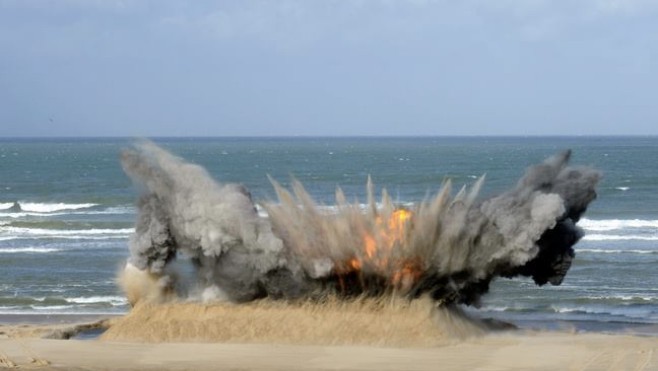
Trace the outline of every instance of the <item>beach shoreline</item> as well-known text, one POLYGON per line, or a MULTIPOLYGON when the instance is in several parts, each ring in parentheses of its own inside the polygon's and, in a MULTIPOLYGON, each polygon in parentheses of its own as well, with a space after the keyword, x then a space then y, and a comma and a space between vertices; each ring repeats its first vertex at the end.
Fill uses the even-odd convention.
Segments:
POLYGON ((446 334, 431 345, 411 342, 397 346, 377 344, 315 344, 311 342, 288 343, 284 341, 156 341, 107 339, 102 336, 103 328, 92 336, 84 337, 74 336, 70 338, 53 336, 77 329, 82 329, 81 333, 94 328, 115 326, 125 317, 102 315, 6 315, 0 315, 0 368, 59 370, 237 370, 434 370, 438 368, 456 370, 491 369, 534 369, 543 370, 566 369, 588 370, 613 369, 658 370, 658 326, 649 325, 647 331, 605 333, 565 327, 559 330, 532 329, 524 328, 473 334, 462 337, 446 334))
POLYGON ((596 334, 573 334, 564 332, 530 331, 496 333, 459 340, 451 339, 444 344, 431 347, 386 347, 333 345, 329 346, 262 343, 239 344, 233 343, 145 343, 92 340, 56 340, 33 338, 0 339, 0 367, 64 370, 74 369, 95 370, 212 370, 433 370, 437 368, 459 370, 488 369, 535 369, 539 370, 572 369, 584 370, 617 369, 652 370, 658 368, 658 337, 596 334))
POLYGON ((100 321, 100 320, 116 318, 126 315, 125 313, 113 314, 108 314, 102 313, 98 314, 88 313, 83 314, 71 313, 50 313, 46 314, 36 313, 4 313, 0 315, 0 325, 43 325, 66 324, 76 324, 100 321))
MULTIPOLYGON (((475 315, 468 311, 469 315, 484 321, 494 321, 508 324, 518 329, 507 331, 512 333, 535 332, 546 332, 550 333, 557 332, 585 334, 644 336, 658 338, 658 324, 654 323, 634 322, 618 322, 587 320, 576 321, 572 320, 559 321, 550 319, 527 320, 503 318, 496 316, 488 316, 481 313, 475 315)), ((3 312, 0 316, 0 340, 8 329, 21 328, 27 330, 34 330, 38 333, 46 333, 55 328, 71 328, 77 326, 82 326, 120 319, 129 313, 110 314, 106 313, 97 314, 87 313, 83 314, 69 313, 51 313, 47 314, 33 313, 24 313, 16 314, 3 312)), ((83 336, 84 339, 96 339, 103 331, 92 331, 89 336, 83 336)))
POLYGON ((521 331, 531 331, 564 332, 590 334, 624 335, 641 336, 649 336, 658 337, 658 324, 647 322, 613 321, 606 321, 587 319, 579 320, 567 319, 563 320, 551 319, 519 319, 508 316, 494 316, 480 315, 476 317, 483 319, 507 322, 515 326, 521 331))

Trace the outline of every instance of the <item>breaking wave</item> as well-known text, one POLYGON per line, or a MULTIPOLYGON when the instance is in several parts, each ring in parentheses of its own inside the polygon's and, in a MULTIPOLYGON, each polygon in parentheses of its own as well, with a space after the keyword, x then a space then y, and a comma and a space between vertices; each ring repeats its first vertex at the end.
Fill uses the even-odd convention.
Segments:
POLYGON ((128 303, 127 299, 122 296, 93 296, 91 297, 79 297, 67 298, 66 300, 71 303, 82 304, 107 303, 114 305, 119 306, 127 305, 128 303))
POLYGON ((134 228, 104 229, 57 229, 31 228, 8 226, 0 226, 0 241, 4 241, 22 239, 83 239, 94 240, 107 239, 128 238, 130 234, 134 232, 134 228))
POLYGON ((0 210, 5 210, 10 208, 15 204, 13 203, 0 203, 0 210))
POLYGON ((121 206, 113 206, 101 209, 98 204, 34 204, 42 206, 29 209, 26 209, 21 206, 16 208, 14 203, 0 203, 0 217, 5 218, 17 219, 34 216, 35 217, 50 217, 66 215, 117 215, 134 214, 136 211, 134 206, 125 205, 121 206), (52 205, 70 205, 77 206, 72 208, 60 208, 52 205), (81 206, 88 205, 85 207, 81 206))
POLYGON ((658 230, 658 220, 628 219, 613 219, 595 220, 584 218, 578 222, 578 225, 588 231, 608 231, 629 229, 650 228, 658 230))
POLYGON ((579 253, 590 253, 613 254, 658 254, 658 250, 638 249, 608 249, 586 248, 579 248, 575 250, 579 253))
POLYGON ((112 295, 102 296, 87 297, 81 296, 72 297, 52 296, 28 297, 16 296, 0 297, 0 314, 33 314, 36 312, 44 314, 99 314, 104 312, 111 313, 117 313, 125 310, 128 303, 125 297, 112 295))
POLYGON ((99 205, 95 203, 39 203, 18 201, 20 202, 6 203, 0 203, 0 210, 16 209, 14 210, 19 211, 42 213, 49 213, 66 210, 75 210, 91 208, 99 205))
POLYGON ((27 253, 29 254, 50 253, 59 252, 63 250, 57 248, 35 247, 24 247, 22 248, 0 248, 0 254, 23 254, 27 253))
POLYGON ((628 241, 632 240, 645 241, 658 241, 658 235, 619 235, 597 234, 590 234, 584 236, 583 240, 588 241, 628 241))

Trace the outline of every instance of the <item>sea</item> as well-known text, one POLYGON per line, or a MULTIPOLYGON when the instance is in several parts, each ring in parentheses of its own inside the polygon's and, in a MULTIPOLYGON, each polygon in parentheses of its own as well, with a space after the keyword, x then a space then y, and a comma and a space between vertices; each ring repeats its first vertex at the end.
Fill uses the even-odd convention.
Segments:
MULTIPOLYGON (((595 167, 603 173, 596 199, 578 224, 586 233, 575 247, 576 258, 562 285, 537 287, 530 279, 496 279, 479 307, 465 310, 476 316, 503 320, 526 328, 571 328, 580 331, 620 331, 658 327, 658 137, 429 137, 151 138, 155 142, 179 156, 205 167, 218 182, 238 182, 248 187, 257 202, 276 200, 268 175, 285 185, 299 179, 316 200, 331 209, 337 185, 353 202, 366 202, 366 181, 370 175, 378 191, 385 188, 397 203, 411 204, 432 195, 450 178, 455 188, 472 185, 480 175, 487 176, 480 195, 483 200, 512 188, 527 167, 561 151, 572 149, 572 164, 595 167)), ((136 216, 135 202, 141 191, 122 171, 119 154, 136 140, 131 138, 1 138, 0 143, 0 320, 3 315, 114 315, 128 312, 130 306, 114 280, 128 258, 128 243, 136 216)))

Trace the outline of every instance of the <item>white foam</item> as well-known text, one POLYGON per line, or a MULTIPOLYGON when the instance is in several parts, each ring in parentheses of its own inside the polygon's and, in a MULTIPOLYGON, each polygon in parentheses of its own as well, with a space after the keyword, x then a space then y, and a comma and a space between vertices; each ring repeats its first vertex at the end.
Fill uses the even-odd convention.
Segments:
POLYGON ((630 189, 631 188, 626 186, 622 186, 620 187, 616 187, 616 189, 622 191, 626 191, 630 189))
POLYGON ((72 306, 48 307, 40 307, 37 313, 32 309, 23 309, 11 306, 0 306, 0 315, 36 315, 34 314, 42 315, 87 315, 91 316, 104 315, 109 315, 113 316, 125 313, 125 309, 117 310, 106 310, 97 311, 92 309, 84 308, 88 310, 81 311, 79 306, 72 306), (63 311, 61 307, 64 309, 69 309, 63 311))
POLYGON ((608 231, 632 228, 653 228, 658 229, 658 220, 628 219, 613 219, 595 220, 584 218, 578 222, 578 226, 579 226, 587 231, 608 231))
POLYGON ((70 204, 66 203, 40 203, 22 202, 22 200, 19 204, 22 211, 31 212, 44 213, 48 213, 65 210, 74 210, 90 208, 98 205, 99 204, 91 203, 70 204))
POLYGON ((50 253, 62 251, 63 250, 55 248, 35 247, 26 247, 22 248, 0 248, 0 254, 10 254, 31 253, 50 253))
POLYGON ((576 312, 589 313, 598 313, 600 314, 608 312, 601 310, 592 310, 591 308, 579 307, 565 307, 551 306, 551 308, 554 312, 559 313, 572 313, 576 312))
POLYGON ((91 297, 82 297, 66 298, 66 301, 70 303, 82 304, 105 303, 109 303, 116 306, 129 304, 125 297, 117 296, 93 296, 91 297))
POLYGON ((592 300, 609 300, 634 301, 651 301, 657 298, 648 296, 631 295, 618 295, 596 295, 584 297, 587 299, 592 300))
POLYGON ((597 234, 586 234, 583 238, 583 240, 592 241, 629 241, 633 240, 642 241, 658 241, 658 235, 647 236, 643 235, 619 235, 597 234))
POLYGON ((490 312, 498 312, 515 311, 522 310, 526 308, 515 307, 503 306, 485 306, 478 309, 479 311, 490 312))
POLYGON ((69 236, 59 235, 37 236, 33 236, 25 235, 23 236, 0 236, 0 241, 5 241, 25 239, 32 239, 45 238, 52 239, 75 240, 81 240, 79 239, 88 240, 104 240, 125 239, 130 236, 124 235, 116 235, 94 236, 74 236, 76 235, 69 236))
POLYGON ((614 254, 658 254, 658 250, 631 249, 576 249, 577 252, 586 253, 593 253, 614 254))
POLYGON ((81 229, 75 230, 53 229, 31 228, 4 226, 0 226, 0 241, 16 240, 21 239, 37 239, 41 238, 56 239, 74 239, 97 240, 109 239, 128 238, 134 232, 134 228, 108 229, 81 229))
POLYGON ((14 203, 0 203, 0 210, 5 210, 10 208, 13 207, 14 203))
POLYGON ((116 206, 114 207, 109 207, 103 210, 95 210, 80 212, 74 212, 71 214, 99 215, 106 214, 133 214, 137 212, 136 208, 133 206, 116 206))
POLYGON ((50 216, 65 215, 68 213, 48 213, 48 214, 33 212, 13 212, 9 213, 5 212, 1 212, 3 213, 0 213, 0 217, 7 218, 17 219, 26 217, 27 216, 50 216))
POLYGON ((3 232, 15 235, 35 235, 50 236, 54 235, 61 236, 82 236, 105 235, 128 235, 134 232, 134 228, 110 229, 93 229, 71 230, 46 229, 38 228, 8 227, 3 227, 0 232, 3 232))
POLYGON ((554 312, 559 313, 573 313, 596 314, 604 314, 616 316, 622 316, 632 318, 639 318, 646 319, 650 313, 650 309, 640 310, 636 310, 632 311, 621 308, 617 306, 609 307, 611 306, 599 307, 585 307, 581 306, 575 307, 562 307, 553 305, 551 308, 554 312))
POLYGON ((118 207, 112 207, 102 210, 92 210, 78 211, 74 210, 63 212, 65 211, 47 212, 24 211, 14 212, 0 212, 0 217, 16 219, 23 218, 27 216, 49 216, 47 217, 66 215, 96 215, 119 214, 132 214, 136 213, 136 209, 134 207, 120 206, 118 207))
POLYGON ((64 305, 44 306, 38 306, 32 305, 29 307, 36 311, 59 311, 76 308, 76 306, 74 305, 64 305))

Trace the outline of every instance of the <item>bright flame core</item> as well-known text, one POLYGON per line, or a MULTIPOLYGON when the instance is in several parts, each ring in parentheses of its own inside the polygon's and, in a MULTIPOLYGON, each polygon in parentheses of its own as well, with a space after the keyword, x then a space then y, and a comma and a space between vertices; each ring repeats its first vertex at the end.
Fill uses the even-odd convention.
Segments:
POLYGON ((386 277, 393 288, 407 290, 419 279, 421 270, 419 262, 405 258, 405 249, 408 243, 408 237, 412 222, 413 213, 406 209, 400 208, 393 211, 388 218, 378 215, 370 230, 363 233, 363 255, 352 258, 347 263, 348 271, 361 273, 365 268, 368 272, 379 274, 386 277))
POLYGON ((405 209, 396 209, 385 222, 380 215, 377 217, 373 229, 374 235, 366 234, 364 236, 365 255, 369 258, 373 259, 377 256, 381 256, 386 260, 390 255, 392 249, 405 244, 406 230, 407 224, 412 216, 411 212, 405 209))

